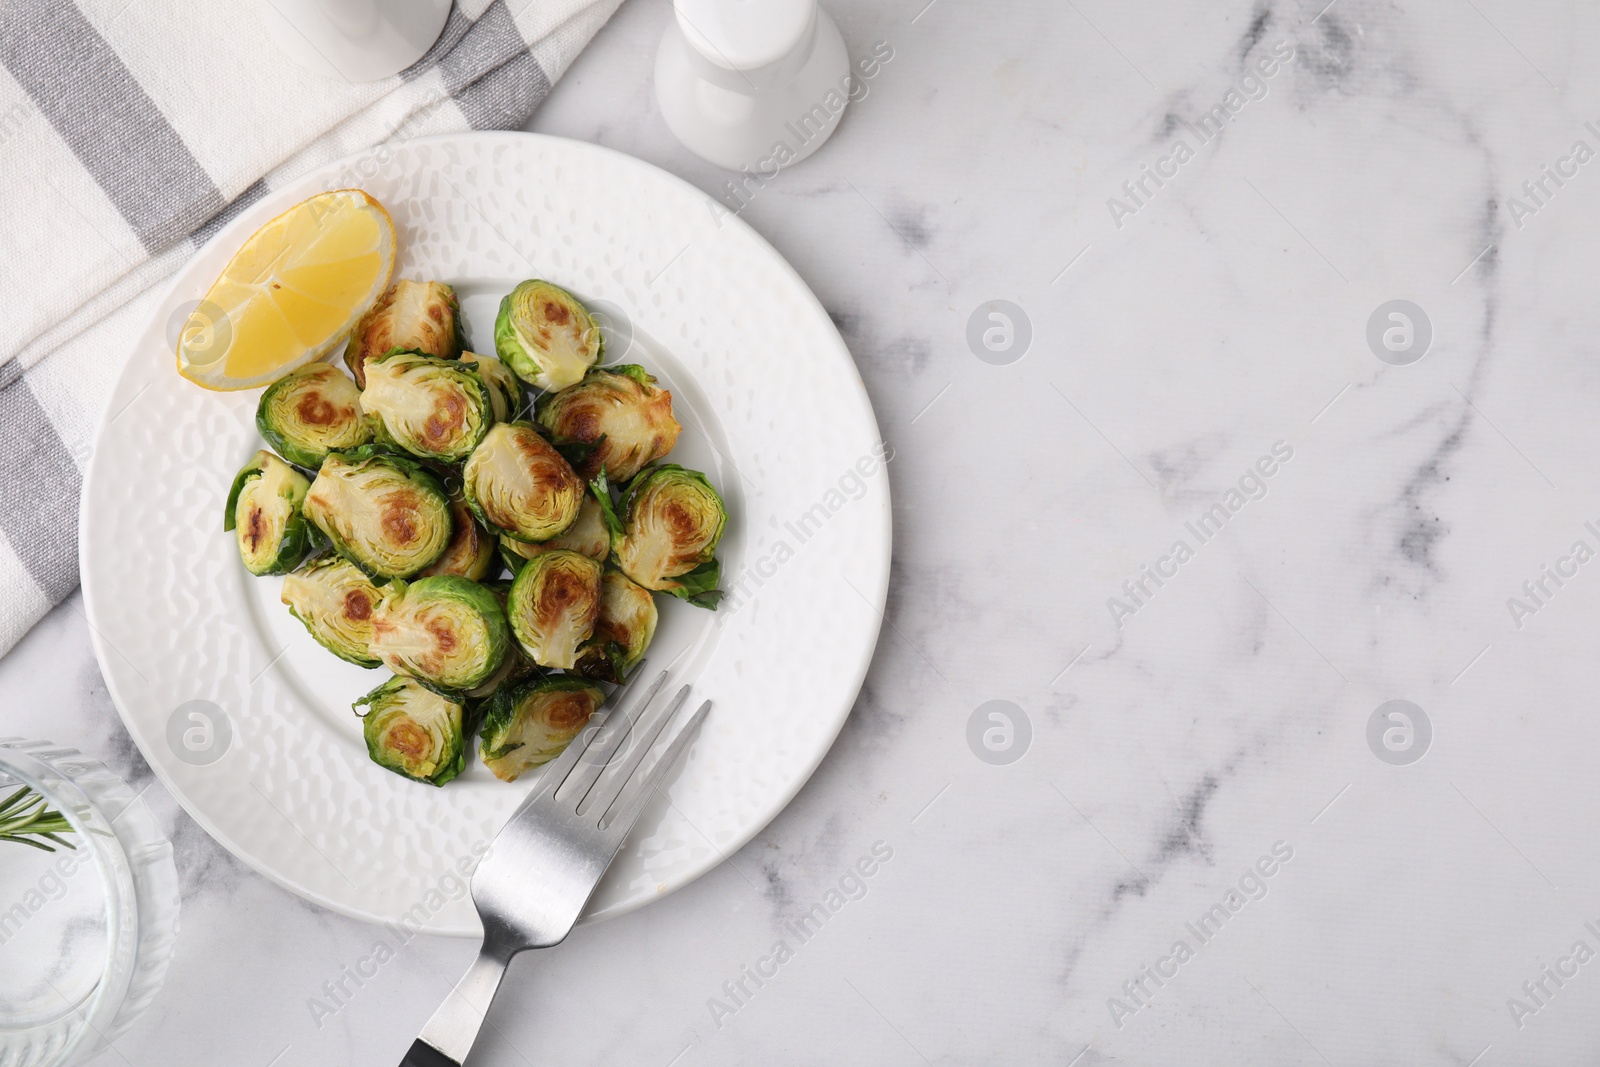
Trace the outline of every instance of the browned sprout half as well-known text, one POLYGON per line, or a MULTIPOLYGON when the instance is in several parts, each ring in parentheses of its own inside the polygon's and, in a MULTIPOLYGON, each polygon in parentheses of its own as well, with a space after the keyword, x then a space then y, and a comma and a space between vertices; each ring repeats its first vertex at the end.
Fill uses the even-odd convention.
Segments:
POLYGON ((480 751, 485 766, 501 780, 514 781, 525 771, 553 760, 580 733, 606 698, 602 690, 592 682, 569 676, 541 677, 502 689, 484 706, 480 751))
POLYGON ((383 594, 359 568, 339 556, 330 554, 317 559, 284 578, 281 593, 282 601, 316 641, 338 657, 363 667, 377 667, 381 661, 372 651, 373 614, 383 594))
POLYGON ((558 444, 584 446, 575 467, 587 480, 604 470, 611 481, 625 482, 651 463, 665 456, 674 446, 682 428, 674 417, 671 393, 658 387, 654 378, 638 365, 622 365, 610 368, 591 370, 577 386, 541 397, 536 408, 536 421, 549 430, 558 444))
POLYGON ((502 558, 513 571, 519 571, 525 561, 546 551, 557 550, 574 551, 598 561, 606 561, 610 550, 610 535, 601 506, 594 496, 586 494, 577 519, 567 531, 552 540, 540 543, 525 542, 503 535, 499 539, 502 558))
POLYGON ((365 387, 365 362, 397 349, 411 349, 443 359, 455 359, 465 346, 457 296, 452 286, 441 282, 401 280, 391 285, 359 321, 352 333, 345 352, 345 361, 358 385, 365 387))
POLYGON ((397 674, 413 677, 426 686, 451 694, 473 690, 489 681, 501 668, 512 642, 503 609, 493 592, 481 584, 454 576, 435 576, 410 582, 391 581, 373 617, 372 652, 397 674))
POLYGON ((628 486, 620 503, 620 517, 614 513, 607 515, 612 532, 612 561, 633 580, 648 589, 669 593, 702 607, 714 609, 722 593, 717 589, 721 569, 715 554, 728 518, 722 499, 704 474, 672 464, 661 464, 640 473, 628 486))
POLYGON ((449 499, 452 534, 451 539, 444 552, 435 562, 420 572, 421 576, 449 575, 465 578, 472 581, 482 581, 488 574, 495 561, 496 538, 478 523, 460 492, 456 490, 449 499))
POLYGON ((305 513, 328 537, 337 552, 375 578, 409 578, 438 559, 451 540, 451 522, 447 498, 435 477, 415 461, 385 453, 370 445, 349 452, 329 454, 306 496, 305 513))
POLYGON ((563 390, 580 382, 586 370, 598 361, 603 349, 603 334, 586 309, 571 293, 549 282, 535 279, 521 282, 502 301, 495 325, 496 353, 521 379, 542 390, 563 390))
POLYGON ((600 611, 602 564, 585 556, 569 551, 551 551, 526 562, 513 583, 506 608, 512 631, 520 645, 537 664, 548 668, 571 669, 575 664, 579 647, 591 637, 600 611))
POLYGON ((416 351, 396 350, 366 361, 366 384, 359 397, 376 442, 398 448, 418 458, 452 464, 462 462, 480 442, 495 420, 490 391, 474 368, 457 360, 439 359, 416 351))
POLYGON ((352 380, 335 366, 318 362, 297 369, 266 388, 257 407, 256 424, 263 438, 289 462, 312 470, 318 467, 329 452, 355 448, 369 441, 372 435, 360 408, 360 392, 352 380))
POLYGON ((309 520, 308 490, 310 485, 305 476, 271 453, 263 450, 257 452, 236 476, 225 506, 224 530, 235 532, 238 551, 247 570, 258 576, 288 573, 321 544, 316 528, 309 520))
POLYGON ((460 702, 432 691, 411 678, 396 676, 357 700, 353 706, 363 718, 363 734, 372 762, 407 778, 440 787, 458 776, 465 767, 469 733, 464 706, 460 702))
POLYGON ((486 526, 520 541, 543 542, 563 534, 577 519, 585 494, 585 485, 563 457, 527 422, 495 424, 468 458, 462 469, 464 495, 472 511, 486 526))
POLYGON ((652 639, 657 626, 658 614, 653 595, 613 567, 603 574, 601 589, 601 608, 591 639, 580 652, 575 670, 579 675, 613 683, 621 683, 630 669, 642 658, 652 639))

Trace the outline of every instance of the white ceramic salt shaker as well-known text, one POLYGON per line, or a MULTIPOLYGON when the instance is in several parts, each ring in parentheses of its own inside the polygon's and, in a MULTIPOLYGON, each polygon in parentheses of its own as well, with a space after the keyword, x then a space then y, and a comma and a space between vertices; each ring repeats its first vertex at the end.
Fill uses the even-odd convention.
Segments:
POLYGON ((847 50, 835 23, 815 0, 674 0, 675 19, 661 41, 656 61, 657 100, 669 128, 687 148, 708 161, 732 171, 747 167, 768 175, 811 154, 832 134, 850 97, 850 66, 847 50))
POLYGON ((362 83, 390 77, 421 59, 440 36, 452 7, 451 0, 257 0, 257 10, 263 27, 285 55, 299 65, 332 80, 362 83))

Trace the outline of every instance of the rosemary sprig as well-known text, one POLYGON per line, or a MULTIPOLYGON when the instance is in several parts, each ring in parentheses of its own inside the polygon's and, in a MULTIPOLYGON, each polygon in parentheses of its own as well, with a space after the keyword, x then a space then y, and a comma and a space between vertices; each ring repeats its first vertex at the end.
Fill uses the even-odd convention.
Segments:
POLYGON ((62 813, 47 808, 45 799, 33 793, 30 787, 25 785, 0 803, 0 841, 12 841, 50 852, 56 851, 49 841, 68 849, 75 849, 74 845, 62 839, 59 834, 72 832, 72 826, 62 813))

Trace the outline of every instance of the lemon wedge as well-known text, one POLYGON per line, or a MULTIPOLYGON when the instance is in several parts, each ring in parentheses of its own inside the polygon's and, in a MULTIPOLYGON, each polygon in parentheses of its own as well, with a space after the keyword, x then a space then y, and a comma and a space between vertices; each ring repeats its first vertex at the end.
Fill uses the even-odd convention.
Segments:
POLYGON ((358 320, 389 284, 394 264, 396 242, 393 222, 384 206, 361 190, 339 190, 313 196, 265 224, 244 243, 186 321, 179 334, 176 351, 178 371, 185 378, 211 390, 238 390, 269 384, 295 368, 321 358, 346 337, 358 320))

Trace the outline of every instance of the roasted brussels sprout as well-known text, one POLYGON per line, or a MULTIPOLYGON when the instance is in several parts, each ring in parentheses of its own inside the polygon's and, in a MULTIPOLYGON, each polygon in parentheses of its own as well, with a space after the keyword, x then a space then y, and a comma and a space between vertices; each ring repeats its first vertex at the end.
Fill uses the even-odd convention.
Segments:
POLYGON ((514 781, 525 771, 548 762, 560 754, 589 721, 606 697, 596 684, 575 677, 553 676, 528 681, 499 691, 485 704, 480 749, 484 765, 503 781, 514 781))
POLYGON ((352 380, 334 366, 318 362, 299 368, 270 385, 263 393, 256 412, 256 423, 261 436, 289 462, 309 469, 316 469, 330 451, 353 449, 371 440, 371 431, 362 416, 359 390, 352 380))
POLYGON ((541 554, 525 564, 513 582, 506 608, 511 628, 521 646, 538 665, 550 668, 571 669, 575 664, 579 647, 591 637, 600 611, 602 564, 576 552, 557 550, 541 554))
POLYGON ((309 483, 306 477, 272 453, 263 450, 257 452, 236 476, 225 506, 224 530, 235 532, 241 558, 247 570, 258 576, 288 573, 321 543, 315 528, 307 520, 309 483))
POLYGON ((366 361, 366 385, 359 397, 375 438, 420 458, 453 463, 464 460, 479 443, 495 420, 489 391, 475 368, 456 360, 442 360, 413 351, 399 350, 366 361))
POLYGON ((525 400, 522 382, 502 361, 494 357, 468 351, 461 354, 460 361, 475 367, 489 392, 496 422, 508 422, 517 418, 522 412, 525 400))
POLYGON ((659 614, 652 593, 635 583, 618 570, 609 567, 602 576, 600 612, 591 639, 580 651, 575 670, 582 676, 620 684, 628 672, 643 656, 655 632, 659 614))
POLYGON ((547 541, 564 533, 578 517, 584 495, 584 484, 567 462, 528 422, 496 424, 465 462, 462 473, 465 497, 474 514, 487 526, 520 541, 547 541))
POLYGON ((666 455, 674 445, 682 428, 673 416, 671 392, 657 387, 654 378, 638 365, 623 365, 611 368, 591 370, 580 383, 568 389, 541 397, 536 407, 536 420, 550 432, 558 445, 573 443, 591 447, 573 466, 586 478, 594 478, 603 468, 610 480, 623 482, 635 476, 642 468, 666 455))
POLYGON ((513 572, 518 571, 528 559, 547 551, 559 549, 574 551, 602 562, 608 558, 610 547, 610 533, 600 504, 592 495, 586 494, 576 520, 568 530, 552 540, 540 543, 522 542, 502 534, 499 538, 502 559, 513 572))
POLYGON ((543 390, 562 390, 578 383, 601 355, 603 340, 600 329, 580 302, 567 291, 541 279, 521 282, 501 302, 495 326, 495 348, 500 359, 525 381, 543 390))
POLYGON ((414 350, 443 359, 455 359, 466 346, 457 297, 453 287, 444 283, 401 280, 391 285, 357 323, 346 348, 345 361, 358 385, 365 389, 366 362, 398 348, 414 350))
POLYGON ((461 774, 466 762, 466 712, 462 704, 431 691, 409 678, 395 676, 356 701, 353 708, 368 708, 363 717, 363 732, 370 758, 380 766, 411 779, 439 786, 461 774))
POLYGON ((326 534, 337 551, 370 575, 379 579, 409 578, 438 559, 450 542, 452 530, 447 499, 436 478, 415 461, 385 453, 370 445, 348 452, 328 454, 306 498, 306 515, 326 534))
MULTIPOLYGON (((714 608, 722 593, 716 589, 721 569, 714 555, 728 518, 722 499, 703 474, 672 464, 664 464, 642 471, 629 485, 620 503, 620 515, 606 506, 613 560, 630 578, 647 589, 666 592, 702 607, 714 608)), ((604 479, 596 489, 605 505, 604 479)))
POLYGON ((372 653, 373 614, 383 594, 358 567, 339 557, 330 555, 317 559, 284 578, 281 593, 282 601, 318 643, 340 658, 363 667, 378 667, 381 661, 372 653))
POLYGON ((478 583, 446 574, 410 582, 391 582, 373 617, 372 653, 393 671, 453 695, 483 685, 501 668, 512 641, 503 609, 492 592, 478 583))
POLYGON ((474 581, 481 581, 487 576, 495 561, 497 539, 479 524, 460 493, 456 492, 449 496, 449 506, 452 525, 452 537, 443 554, 433 563, 420 572, 420 576, 452 575, 474 581))

